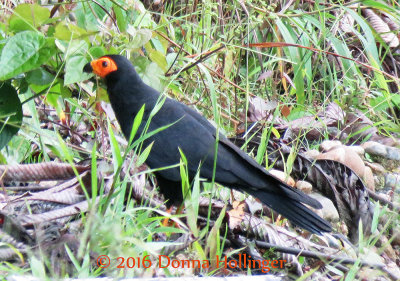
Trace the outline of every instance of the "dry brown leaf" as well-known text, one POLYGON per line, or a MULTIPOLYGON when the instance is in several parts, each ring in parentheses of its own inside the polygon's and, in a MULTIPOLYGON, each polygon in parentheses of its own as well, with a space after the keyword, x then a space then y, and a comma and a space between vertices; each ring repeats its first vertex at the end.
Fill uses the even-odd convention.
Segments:
POLYGON ((363 11, 368 21, 373 28, 374 28, 376 32, 380 34, 381 38, 387 43, 389 47, 394 48, 399 46, 399 40, 395 34, 391 32, 391 30, 387 23, 378 15, 371 9, 364 9, 363 11))
POLYGON ((273 71, 272 70, 268 70, 264 72, 258 77, 257 81, 261 81, 266 79, 272 77, 273 73, 273 71))
POLYGON ((378 131, 374 124, 365 114, 358 110, 356 110, 355 113, 347 113, 346 115, 347 119, 346 122, 346 126, 343 130, 343 134, 344 133, 348 135, 352 135, 352 140, 354 140, 366 138, 377 135, 378 131))
POLYGON ((282 105, 281 108, 281 112, 282 116, 287 117, 288 117, 291 111, 290 107, 289 107, 286 105, 282 105))
MULTIPOLYGON (((62 180, 69 179, 76 176, 70 164, 59 163, 51 162, 46 163, 30 164, 8 165, 0 165, 0 179, 5 182, 14 181, 23 181, 56 180, 62 180)), ((76 170, 81 173, 90 169, 90 167, 75 165, 76 170)))
POLYGON ((268 116, 269 112, 275 109, 278 105, 279 104, 275 101, 269 101, 267 102, 261 98, 256 96, 256 97, 251 98, 249 102, 249 108, 247 114, 249 123, 250 122, 256 122, 262 120, 263 120, 268 116))
POLYGON ((245 212, 245 205, 246 207, 245 201, 235 201, 232 203, 233 209, 227 212, 229 219, 229 228, 233 230, 240 226, 243 220, 245 212))
POLYGON ((390 29, 390 30, 395 31, 396 31, 400 30, 400 25, 391 19, 388 15, 389 14, 383 13, 382 18, 385 22, 386 23, 387 23, 390 29))
POLYGON ((328 125, 326 126, 335 125, 338 123, 344 122, 344 121, 346 114, 343 110, 337 103, 333 102, 331 102, 326 108, 324 114, 320 116, 320 117, 325 119, 325 123, 328 125))
POLYGON ((339 22, 339 27, 343 32, 352 34, 353 32, 353 28, 355 20, 354 19, 351 15, 350 13, 345 13, 342 18, 339 22))

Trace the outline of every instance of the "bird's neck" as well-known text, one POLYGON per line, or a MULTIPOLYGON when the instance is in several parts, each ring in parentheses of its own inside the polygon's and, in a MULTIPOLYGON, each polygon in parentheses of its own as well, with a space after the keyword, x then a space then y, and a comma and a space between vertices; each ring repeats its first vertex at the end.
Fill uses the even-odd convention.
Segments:
POLYGON ((152 88, 144 83, 136 73, 130 73, 130 75, 126 75, 123 77, 119 77, 118 82, 113 83, 113 80, 106 80, 109 98, 117 119, 123 132, 128 139, 132 128, 134 118, 143 106, 145 104, 145 113, 143 117, 142 123, 146 123, 146 122, 151 111, 156 104, 160 94, 152 88))

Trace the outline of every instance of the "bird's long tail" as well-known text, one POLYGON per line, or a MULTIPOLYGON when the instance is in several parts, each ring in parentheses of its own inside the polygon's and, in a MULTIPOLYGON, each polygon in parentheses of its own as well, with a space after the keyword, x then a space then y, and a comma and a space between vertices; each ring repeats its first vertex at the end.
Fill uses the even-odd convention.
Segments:
POLYGON ((282 215, 288 219, 294 224, 311 232, 316 234, 320 234, 323 232, 328 232, 332 231, 331 225, 325 220, 320 217, 311 210, 297 200, 289 197, 284 194, 276 194, 268 192, 261 190, 246 190, 247 192, 261 200, 265 204, 275 211, 282 215))

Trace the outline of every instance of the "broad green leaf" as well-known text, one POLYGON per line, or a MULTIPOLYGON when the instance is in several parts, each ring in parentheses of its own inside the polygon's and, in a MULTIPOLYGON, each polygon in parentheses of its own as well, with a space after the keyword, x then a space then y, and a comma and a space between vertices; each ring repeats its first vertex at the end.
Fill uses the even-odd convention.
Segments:
POLYGON ((50 10, 41 6, 37 4, 19 4, 14 10, 13 14, 10 18, 9 23, 10 30, 17 32, 27 30, 36 30, 36 28, 42 25, 50 16, 50 10))
POLYGON ((85 73, 83 72, 83 68, 84 66, 87 62, 86 58, 82 55, 76 55, 69 57, 66 62, 64 82, 64 85, 68 85, 74 83, 80 82, 89 79, 90 75, 92 74, 85 73))
POLYGON ((152 49, 148 50, 148 51, 150 59, 154 62, 165 72, 168 70, 167 66, 167 62, 165 56, 160 52, 154 49, 152 49))
POLYGON ((150 85, 154 88, 159 91, 163 91, 163 87, 161 81, 159 77, 162 77, 164 73, 162 70, 156 63, 152 62, 146 68, 142 78, 144 82, 150 85))
POLYGON ((67 41, 71 39, 73 39, 72 34, 67 25, 65 22, 60 22, 55 28, 55 32, 54 34, 55 38, 62 40, 66 40, 67 41))
POLYGON ((176 53, 169 53, 166 55, 166 59, 168 66, 171 66, 174 62, 178 60, 177 56, 179 55, 176 53))
POLYGON ((10 84, 6 83, 2 83, 0 86, 0 149, 3 148, 18 131, 22 122, 22 105, 19 99, 17 92, 10 84))
POLYGON ((88 99, 89 104, 94 103, 100 101, 104 101, 108 103, 109 103, 109 99, 108 94, 106 90, 107 89, 101 88, 103 87, 98 87, 96 90, 96 94, 89 97, 89 101, 88 99))
POLYGON ((56 39, 55 42, 56 45, 59 50, 68 56, 78 54, 82 54, 80 55, 86 54, 88 48, 88 44, 83 40, 77 40, 67 41, 56 39))
POLYGON ((54 41, 50 38, 46 38, 40 33, 32 31, 25 31, 17 34, 8 40, 2 51, 0 59, 0 80, 5 80, 13 77, 21 73, 32 70, 40 66, 51 58, 55 52, 54 41))
MULTIPOLYGON (((167 50, 169 46, 169 42, 163 37, 158 33, 154 33, 154 37, 152 38, 152 42, 154 42, 156 38, 156 40, 162 45, 162 49, 159 49, 155 43, 155 45, 156 49, 160 51, 165 51, 167 50)), ((165 34, 169 34, 169 33, 166 28, 161 30, 157 29, 158 31, 163 33, 165 34)), ((171 36, 170 38, 172 39, 171 36)))
POLYGON ((137 29, 134 27, 130 25, 129 25, 127 29, 128 34, 130 34, 133 38, 131 43, 130 41, 129 47, 132 49, 137 49, 142 47, 148 42, 149 42, 152 37, 152 31, 148 29, 137 29))
POLYGON ((65 98, 71 97, 71 92, 68 88, 63 86, 64 82, 63 83, 63 79, 57 78, 56 81, 52 82, 50 90, 49 88, 49 84, 42 85, 38 85, 31 83, 29 84, 29 88, 36 93, 38 93, 44 91, 43 94, 47 94, 46 96, 46 100, 49 99, 53 101, 58 99, 58 96, 65 98))
POLYGON ((119 6, 115 5, 114 5, 113 9, 115 14, 118 27, 119 28, 121 32, 125 32, 127 28, 127 17, 126 12, 122 10, 119 6))
POLYGON ((27 73, 26 75, 26 79, 29 84, 42 85, 47 85, 51 83, 54 79, 55 78, 54 75, 53 75, 41 68, 38 68, 27 73))
POLYGON ((95 47, 91 47, 88 51, 91 56, 91 57, 96 58, 98 58, 105 55, 105 51, 104 47, 100 46, 93 46, 95 47))
POLYGON ((307 111, 303 106, 298 105, 297 107, 293 108, 292 109, 289 115, 288 117, 287 115, 287 119, 290 121, 297 120, 295 119, 301 118, 305 116, 310 116, 310 115, 307 111))
POLYGON ((86 80, 92 75, 83 72, 83 68, 87 61, 84 55, 87 53, 88 45, 84 40, 74 40, 69 42, 61 40, 55 40, 58 47, 65 55, 66 64, 65 69, 64 85, 68 85, 74 83, 86 80))
POLYGON ((66 98, 71 97, 71 91, 66 87, 62 86, 62 80, 57 80, 58 83, 53 86, 50 90, 50 92, 55 93, 63 98, 66 98))
POLYGON ((87 31, 77 26, 72 24, 68 24, 68 26, 65 22, 61 22, 56 26, 54 36, 58 39, 68 41, 72 39, 78 39, 89 35, 87 31))
POLYGON ((4 155, 0 155, 0 163, 3 164, 9 164, 20 163, 26 160, 32 153, 32 148, 31 144, 30 139, 24 136, 20 135, 17 134, 12 137, 10 141, 6 144, 7 146, 7 151, 5 151, 4 155))
POLYGON ((114 1, 97 1, 97 4, 91 1, 78 1, 75 9, 73 10, 77 20, 78 26, 87 30, 98 30, 98 19, 103 19, 106 14, 103 8, 108 11, 111 11, 112 6, 114 1))
POLYGON ((153 48, 161 53, 165 54, 167 50, 168 46, 168 44, 165 48, 164 45, 159 40, 159 36, 158 38, 154 32, 153 35, 150 41, 148 41, 152 44, 153 48))
POLYGON ((131 19, 131 23, 134 19, 133 26, 141 27, 154 28, 155 28, 155 24, 153 19, 151 13, 148 12, 141 1, 137 1, 136 3, 135 1, 135 10, 130 13, 128 12, 128 19, 130 15, 131 19))
POLYGON ((80 55, 86 54, 88 48, 88 44, 85 41, 81 40, 76 40, 69 42, 69 44, 67 50, 67 54, 69 55, 82 54, 80 55))

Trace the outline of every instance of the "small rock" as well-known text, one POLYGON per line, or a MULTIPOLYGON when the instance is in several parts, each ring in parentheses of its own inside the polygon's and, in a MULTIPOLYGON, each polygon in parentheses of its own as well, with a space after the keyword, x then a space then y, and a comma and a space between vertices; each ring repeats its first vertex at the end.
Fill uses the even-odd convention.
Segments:
POLYGON ((295 186, 295 182, 293 178, 289 176, 287 176, 284 172, 279 170, 272 169, 268 171, 271 174, 282 181, 285 182, 292 187, 294 187, 295 186))
POLYGON ((400 188, 400 175, 398 174, 386 174, 385 179, 385 187, 388 188, 395 189, 400 188))
POLYGON ((232 200, 231 204, 232 203, 235 201, 240 201, 244 200, 249 197, 248 196, 242 192, 232 189, 224 189, 226 193, 221 193, 219 194, 224 194, 225 196, 221 198, 228 198, 232 200))
POLYGON ((320 146, 320 151, 322 151, 327 152, 336 147, 341 146, 342 146, 342 143, 339 141, 325 140, 327 141, 323 141, 320 146))
POLYGON ((372 155, 384 157, 386 158, 387 156, 387 151, 386 146, 383 145, 377 142, 369 141, 365 143, 361 146, 365 149, 365 152, 370 154, 372 155))
POLYGON ((320 202, 323 207, 323 208, 319 210, 322 211, 322 217, 327 220, 332 222, 336 222, 339 221, 339 216, 338 212, 333 203, 331 200, 317 193, 311 193, 310 196, 320 202))
POLYGON ((381 175, 386 173, 386 169, 380 164, 379 163, 375 163, 365 162, 365 165, 371 168, 374 173, 377 174, 381 174, 381 175))
POLYGON ((392 199, 390 195, 386 193, 382 192, 378 192, 377 195, 383 198, 384 199, 385 199, 390 202, 392 201, 392 199))
POLYGON ((364 250, 361 254, 361 259, 372 264, 379 264, 384 265, 384 260, 381 256, 376 253, 378 250, 374 247, 370 247, 372 248, 364 248, 364 250))
POLYGON ((392 160, 399 161, 400 159, 400 149, 393 147, 386 147, 387 153, 387 158, 392 160))
POLYGON ((387 279, 383 279, 379 278, 379 275, 378 270, 368 267, 362 267, 357 270, 357 280, 369 280, 380 281, 389 280, 387 279))
POLYGON ((313 150, 309 150, 305 152, 304 151, 304 155, 312 159, 316 159, 320 153, 318 150, 312 149, 313 150))
POLYGON ((254 199, 256 198, 250 196, 245 199, 246 204, 247 202, 248 208, 251 214, 256 214, 254 213, 261 212, 263 209, 263 205, 258 199, 254 199))
POLYGON ((306 194, 310 194, 312 191, 312 186, 313 188, 312 184, 306 181, 305 181, 300 180, 296 182, 296 188, 300 190, 306 194))

